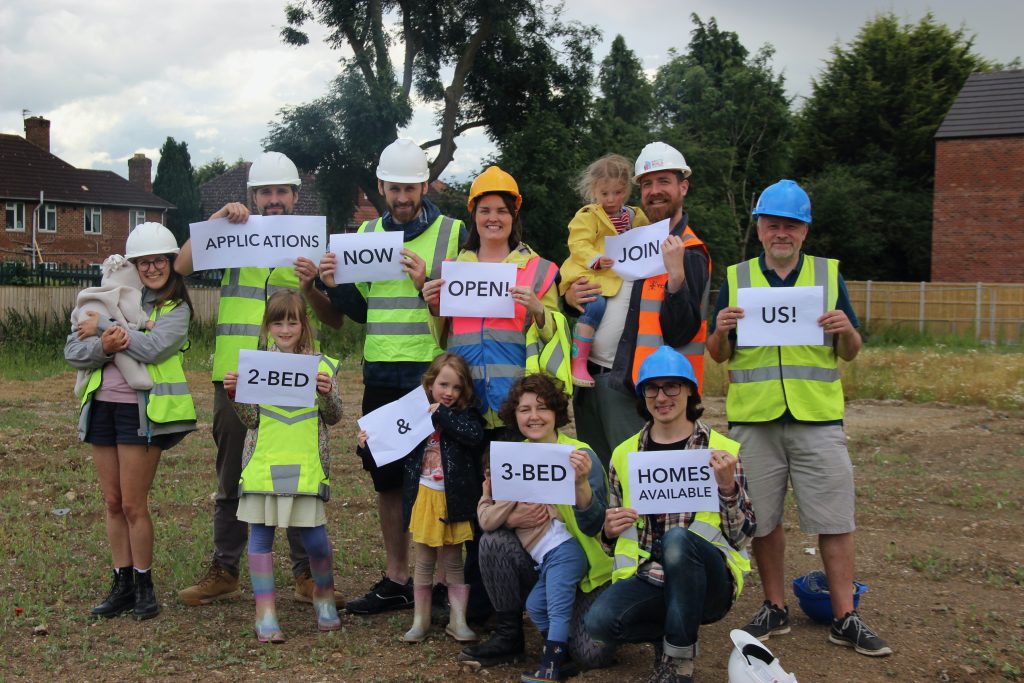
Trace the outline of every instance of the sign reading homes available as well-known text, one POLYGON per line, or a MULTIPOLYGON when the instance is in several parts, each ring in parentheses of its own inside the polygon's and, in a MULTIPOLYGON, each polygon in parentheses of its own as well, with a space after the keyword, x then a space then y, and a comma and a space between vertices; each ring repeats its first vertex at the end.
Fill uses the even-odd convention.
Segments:
POLYGON ((737 321, 737 346, 767 346, 820 345, 824 343, 824 329, 816 322, 824 313, 823 287, 819 286, 804 287, 772 287, 740 288, 737 292, 737 305, 744 309, 744 317, 737 321))
POLYGON ((379 408, 361 417, 357 422, 360 428, 368 433, 367 443, 377 467, 399 460, 409 453, 423 440, 435 431, 426 394, 422 387, 418 386, 403 397, 379 408))
POLYGON ((605 237, 605 256, 615 261, 612 269, 628 282, 667 273, 661 253, 662 246, 670 231, 669 218, 650 225, 634 228, 616 236, 605 237))
POLYGON ((633 452, 628 454, 630 506, 640 514, 694 513, 703 511, 714 512, 719 511, 718 488, 710 462, 711 450, 705 449, 633 452))
POLYGON ((448 261, 442 263, 441 276, 444 281, 440 296, 440 315, 446 317, 464 316, 469 317, 513 318, 515 314, 514 304, 510 289, 515 286, 517 265, 509 263, 488 263, 448 261))
POLYGON ((274 405, 294 408, 315 406, 316 381, 320 356, 314 355, 248 350, 240 350, 239 356, 236 400, 241 403, 274 405))
POLYGON ((493 500, 575 505, 575 473, 568 458, 574 449, 572 445, 522 442, 492 442, 490 446, 490 476, 493 500))
POLYGON ((327 249, 326 217, 322 216, 296 216, 292 215, 264 216, 253 214, 245 223, 233 224, 224 218, 190 224, 190 233, 194 270, 201 270, 243 267, 266 267, 291 266, 298 257, 305 257, 317 264, 327 249))
POLYGON ((403 232, 367 232, 363 233, 331 234, 329 244, 329 251, 336 255, 337 263, 335 273, 335 282, 340 283, 368 282, 398 280, 406 278, 402 266, 403 232))

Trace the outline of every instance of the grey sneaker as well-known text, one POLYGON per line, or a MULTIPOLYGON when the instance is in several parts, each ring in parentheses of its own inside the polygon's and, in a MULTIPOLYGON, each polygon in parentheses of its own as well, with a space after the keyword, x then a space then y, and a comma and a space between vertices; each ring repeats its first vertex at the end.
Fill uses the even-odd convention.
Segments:
POLYGON ((833 619, 830 631, 829 639, 832 643, 846 647, 853 647, 856 652, 869 656, 886 656, 892 653, 891 648, 863 622, 858 612, 854 611, 849 612, 840 619, 833 619))
POLYGON ((790 633, 790 627, 788 607, 779 609, 766 599, 762 606, 746 626, 742 630, 761 641, 767 641, 773 635, 780 635, 790 633))

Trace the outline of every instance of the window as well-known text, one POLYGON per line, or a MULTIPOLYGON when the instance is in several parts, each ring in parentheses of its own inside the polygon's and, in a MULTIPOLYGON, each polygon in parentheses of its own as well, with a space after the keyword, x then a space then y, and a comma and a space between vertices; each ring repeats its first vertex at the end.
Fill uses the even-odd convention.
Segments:
POLYGON ((57 230, 57 209, 55 204, 44 204, 44 218, 40 227, 40 232, 48 232, 55 233, 57 230))
POLYGON ((146 222, 146 213, 145 209, 129 209, 129 232, 139 225, 146 222))
POLYGON ((7 231, 25 231, 25 207, 24 203, 18 202, 8 202, 6 205, 6 227, 7 231))
POLYGON ((100 208, 96 207, 86 207, 84 217, 84 232, 87 234, 102 234, 102 212, 100 208))

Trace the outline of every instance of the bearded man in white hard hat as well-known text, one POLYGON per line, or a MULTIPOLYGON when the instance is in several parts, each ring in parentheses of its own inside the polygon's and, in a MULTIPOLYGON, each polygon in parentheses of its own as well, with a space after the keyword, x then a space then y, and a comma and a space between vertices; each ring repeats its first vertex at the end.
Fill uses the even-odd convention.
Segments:
MULTIPOLYGON (((338 266, 335 254, 329 252, 320 261, 320 275, 333 305, 353 321, 367 324, 364 347, 362 415, 401 398, 418 385, 432 360, 441 353, 430 327, 430 312, 420 293, 426 280, 440 277, 441 262, 457 255, 459 245, 465 240, 466 230, 463 222, 441 214, 440 209, 427 198, 429 170, 425 153, 412 139, 398 138, 382 151, 376 171, 379 191, 389 208, 380 218, 362 223, 358 232, 402 232, 404 244, 402 252, 406 277, 401 280, 334 285, 338 266)), ((378 495, 378 511, 386 558, 385 575, 362 597, 346 603, 349 613, 368 614, 414 606, 413 587, 408 567, 408 533, 403 522, 402 489, 405 458, 378 468, 367 446, 356 449, 378 495)), ((485 595, 482 589, 470 594, 485 595)))
MULTIPOLYGON (((213 557, 204 575, 197 583, 179 592, 179 597, 185 605, 196 606, 239 597, 239 562, 248 537, 248 524, 237 519, 238 493, 246 428, 239 419, 223 386, 224 373, 236 371, 240 349, 257 349, 265 302, 273 292, 281 288, 298 289, 306 303, 310 321, 318 333, 322 323, 339 328, 344 318, 332 307, 326 294, 316 287, 317 267, 309 258, 299 257, 292 267, 263 268, 247 267, 225 269, 221 285, 212 376, 214 385, 213 437, 217 447, 216 467, 218 480, 213 519, 213 557)), ((251 207, 239 202, 228 203, 210 216, 210 220, 224 218, 234 224, 246 223, 252 210, 263 216, 294 214, 301 184, 297 168, 287 156, 278 152, 266 152, 258 157, 249 168, 247 186, 251 207)), ((295 584, 295 600, 312 603, 314 585, 308 555, 303 547, 297 527, 290 527, 288 533, 295 584)), ((185 276, 193 272, 191 240, 185 242, 175 263, 175 270, 185 276)), ((319 348, 318 334, 314 344, 319 348)))
MULTIPOLYGON (((578 436, 593 447, 607 469, 614 448, 641 428, 642 422, 633 409, 633 394, 640 366, 646 358, 662 345, 671 346, 689 359, 702 389, 706 309, 709 295, 711 260, 707 247, 690 228, 684 207, 691 171, 681 152, 663 142, 653 142, 644 147, 635 163, 635 180, 640 187, 642 207, 652 224, 668 218, 671 232, 661 248, 667 274, 625 283, 616 295, 608 298, 606 313, 595 333, 588 369, 595 381, 594 388, 580 388, 574 392, 574 412, 578 436)), ((580 310, 600 293, 600 284, 588 282, 585 277, 577 280, 565 294, 566 301, 580 310)))

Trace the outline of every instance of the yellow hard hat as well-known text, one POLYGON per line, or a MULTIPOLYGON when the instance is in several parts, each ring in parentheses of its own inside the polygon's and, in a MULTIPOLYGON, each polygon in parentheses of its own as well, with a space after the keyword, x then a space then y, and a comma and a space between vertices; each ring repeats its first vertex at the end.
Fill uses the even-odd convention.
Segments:
POLYGON ((472 214, 477 198, 485 194, 499 192, 511 194, 515 199, 515 204, 517 212, 521 208, 522 200, 517 183, 511 175, 498 167, 492 165, 479 175, 472 183, 467 204, 469 212, 472 214))

